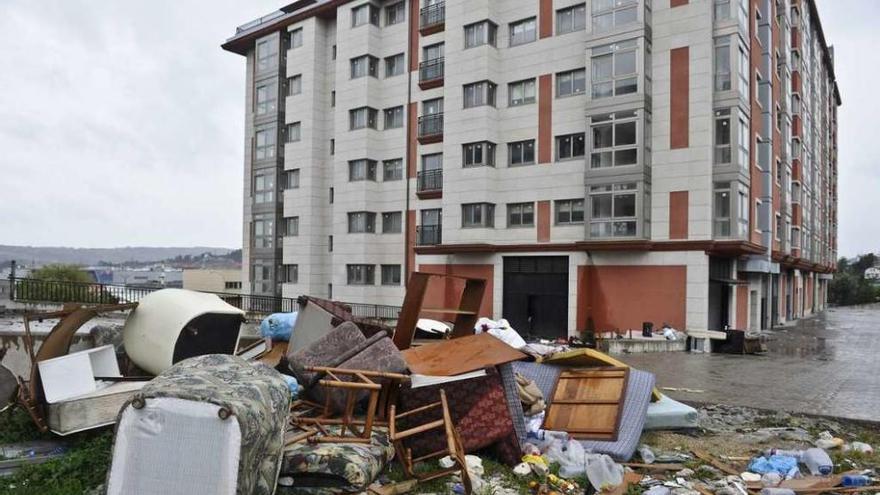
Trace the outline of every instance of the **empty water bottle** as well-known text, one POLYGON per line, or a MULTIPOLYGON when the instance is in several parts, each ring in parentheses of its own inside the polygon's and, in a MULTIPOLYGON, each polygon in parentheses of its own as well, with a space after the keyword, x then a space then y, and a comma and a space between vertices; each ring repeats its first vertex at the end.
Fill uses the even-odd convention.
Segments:
POLYGON ((868 486, 871 480, 867 476, 863 475, 844 475, 842 479, 842 485, 845 487, 855 487, 868 486))
POLYGON ((804 451, 800 461, 807 467, 811 474, 816 475, 830 475, 833 471, 833 462, 825 451, 819 448, 811 448, 804 451))
POLYGON ((773 449, 769 449, 765 450, 765 456, 769 457, 773 455, 777 455, 784 456, 793 457, 800 462, 804 451, 800 450, 795 450, 773 449))
POLYGON ((656 457, 649 445, 642 444, 639 448, 638 451, 642 459, 645 464, 651 464, 655 461, 656 457))
POLYGON ((793 490, 785 488, 775 488, 769 487, 767 488, 763 488, 760 493, 762 495, 795 495, 795 492, 793 490))

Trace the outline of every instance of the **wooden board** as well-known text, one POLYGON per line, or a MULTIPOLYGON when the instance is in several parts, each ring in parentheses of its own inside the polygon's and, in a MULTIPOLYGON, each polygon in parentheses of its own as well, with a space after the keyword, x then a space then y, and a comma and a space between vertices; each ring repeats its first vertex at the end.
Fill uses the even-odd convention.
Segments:
POLYGON ((148 381, 122 381, 83 396, 47 405, 47 422, 51 431, 62 436, 93 428, 114 424, 121 407, 132 395, 145 385, 148 381))
MULTIPOLYGON (((610 366, 615 367, 628 368, 627 364, 609 355, 593 349, 587 348, 579 348, 567 351, 555 353, 546 358, 542 358, 538 361, 561 366, 578 367, 605 367, 610 366)), ((658 402, 662 396, 657 387, 653 387, 651 402, 658 402)))
POLYGON ((546 414, 543 428, 547 430, 568 432, 571 436, 578 439, 608 441, 616 441, 617 439, 629 372, 629 368, 615 367, 590 369, 566 370, 561 373, 554 388, 546 414))
POLYGON ((487 333, 482 333, 477 335, 473 335, 410 348, 401 352, 411 372, 416 374, 440 376, 452 376, 527 358, 525 354, 512 348, 500 340, 487 333))

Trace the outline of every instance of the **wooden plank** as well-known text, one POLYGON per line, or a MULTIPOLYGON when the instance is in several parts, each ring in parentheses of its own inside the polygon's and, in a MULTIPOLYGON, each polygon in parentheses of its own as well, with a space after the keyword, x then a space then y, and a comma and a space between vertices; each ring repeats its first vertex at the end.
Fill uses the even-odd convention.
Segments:
POLYGON ((461 310, 469 312, 471 314, 459 314, 456 318, 451 334, 452 339, 458 338, 473 334, 486 286, 486 281, 482 279, 467 279, 461 298, 459 305, 461 310))
POLYGON ((514 349, 495 337, 486 333, 479 334, 406 349, 402 353, 412 373, 436 376, 452 376, 523 359, 528 356, 514 349))
POLYGON ((468 311, 456 309, 434 308, 422 308, 421 311, 423 313, 427 312, 430 313, 451 314, 464 315, 473 315, 478 314, 472 311, 468 311))
POLYGON ((415 334, 420 309, 422 305, 430 276, 424 273, 416 272, 411 274, 408 284, 402 308, 398 318, 397 324, 393 338, 394 344, 401 350, 407 349, 412 345, 412 341, 415 334))
POLYGON ((543 427, 548 430, 569 432, 574 438, 583 439, 613 441, 617 439, 628 377, 628 368, 611 367, 586 370, 566 370, 561 373, 554 388, 547 410, 543 427))
POLYGON ((716 468, 727 474, 739 476, 741 471, 734 468, 724 463, 723 463, 707 452, 699 449, 691 449, 695 456, 707 462, 716 468))

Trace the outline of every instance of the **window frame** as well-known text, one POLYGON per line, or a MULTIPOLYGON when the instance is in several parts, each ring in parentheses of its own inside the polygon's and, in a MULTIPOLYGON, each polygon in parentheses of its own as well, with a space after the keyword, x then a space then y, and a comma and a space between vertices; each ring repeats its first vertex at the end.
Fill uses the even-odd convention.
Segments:
POLYGON ((488 45, 493 47, 497 47, 497 33, 498 25, 487 19, 471 23, 464 26, 464 49, 474 48, 479 46, 488 45), (476 31, 479 26, 483 28, 481 32, 476 31))
POLYGON ((586 30, 587 18, 586 3, 580 3, 556 10, 556 14, 555 18, 556 28, 555 33, 557 36, 571 33, 586 30), (563 22, 562 16, 569 15, 569 21, 563 22), (578 28, 576 20, 582 19, 582 25, 578 28), (577 10, 582 10, 582 15, 577 17, 577 10))
POLYGON ((256 84, 254 90, 254 113, 258 116, 267 115, 278 110, 278 91, 277 80, 273 79, 267 79, 256 84), (261 93, 266 96, 261 99, 261 93))
POLYGON ((384 286, 400 286, 402 279, 402 272, 400 264, 380 264, 380 283, 384 286), (390 270, 390 272, 386 278, 386 270, 390 270))
POLYGON ((555 145, 556 161, 563 161, 574 160, 586 157, 586 133, 572 133, 570 134, 559 135, 555 136, 555 145), (580 139, 580 154, 575 154, 577 146, 576 146, 578 136, 580 139), (568 147, 568 156, 563 156, 564 147, 568 147))
POLYGON ((266 213, 253 215, 251 230, 252 237, 251 244, 254 249, 272 249, 275 245, 275 221, 274 214, 266 213))
POLYGON ((520 202, 518 203, 508 203, 506 206, 507 210, 506 214, 507 222, 507 228, 531 228, 535 226, 535 202, 520 202), (526 216, 530 219, 526 222, 526 216))
POLYGON ((279 50, 277 38, 273 37, 267 37, 267 38, 256 41, 255 52, 255 63, 257 72, 267 71, 277 66, 278 49, 279 50), (260 47, 265 47, 269 50, 264 52, 260 47))
POLYGON ((497 145, 490 141, 476 141, 478 142, 462 143, 462 168, 473 168, 486 166, 495 167, 497 154, 497 145), (479 151, 480 161, 476 160, 478 154, 477 151, 479 147, 479 151))
POLYGON ((298 284, 298 264, 282 264, 283 270, 283 277, 282 283, 298 284))
POLYGON ((560 72, 555 74, 556 88, 556 98, 562 98, 586 94, 587 79, 586 74, 586 68, 579 68, 560 72), (582 77, 580 78, 581 86, 580 90, 578 90, 578 73, 581 73, 582 77), (567 85, 570 89, 563 91, 563 85, 567 85), (570 78, 567 82, 564 78, 570 78))
POLYGON ((514 107, 523 106, 536 103, 537 99, 537 86, 536 79, 534 77, 508 83, 508 107, 514 107), (518 88, 522 96, 519 98, 515 98, 514 95, 518 88), (531 97, 528 96, 530 86, 531 90, 531 97))
POLYGON ((285 170, 283 175, 284 185, 284 189, 296 189, 300 188, 300 177, 301 175, 299 167, 295 169, 285 170))
POLYGON ((302 140, 302 126, 300 121, 286 124, 285 131, 285 143, 291 143, 298 142, 302 140))
POLYGON ((642 117, 639 110, 624 110, 605 114, 598 114, 590 117, 590 170, 612 170, 618 167, 625 167, 638 165, 644 161, 648 146, 643 146, 643 142, 642 117), (598 147, 596 142, 597 130, 610 125, 611 132, 610 137, 611 146, 598 147), (621 126, 634 126, 634 142, 618 144, 618 137, 621 126), (632 163, 618 163, 618 157, 620 153, 629 153, 635 151, 635 157, 632 163), (610 161, 608 165, 603 165, 603 156, 608 156, 610 161))
POLYGON ((602 3, 597 0, 593 0, 591 8, 590 20, 592 32, 596 34, 610 32, 633 23, 638 22, 638 16, 639 0, 624 0, 628 2, 619 6, 616 1, 609 2, 611 7, 601 8, 602 3), (635 19, 626 21, 618 24, 617 18, 619 13, 628 10, 635 10, 635 19), (611 15, 612 21, 610 25, 604 26, 597 23, 597 18, 611 15))
POLYGON ((570 199, 554 200, 554 225, 562 226, 573 225, 581 225, 585 223, 586 214, 584 198, 574 198, 570 199), (579 212, 580 220, 575 220, 576 212, 579 212), (563 219, 563 214, 567 214, 567 219, 563 219))
POLYGON ((350 58, 350 78, 351 80, 369 76, 378 79, 378 69, 379 61, 378 57, 368 54, 350 58), (360 65, 363 61, 365 65, 360 65), (361 72, 361 67, 363 68, 362 73, 361 72))
POLYGON ((403 160, 400 158, 391 159, 383 160, 383 182, 403 180, 403 160), (389 174, 389 170, 393 170, 391 174, 389 174))
POLYGON ((300 47, 303 45, 304 37, 303 29, 302 27, 291 30, 289 33, 289 49, 295 49, 300 47))
POLYGON ((287 78, 287 96, 294 96, 298 95, 302 93, 302 74, 297 74, 287 78))
POLYGON ((406 21, 406 8, 405 1, 401 1, 396 3, 391 4, 384 7, 385 11, 385 26, 395 25, 406 21), (392 14, 394 14, 394 18, 392 20, 392 14))
POLYGON ((641 187, 638 182, 622 182, 610 184, 594 185, 590 187, 588 194, 590 206, 590 216, 588 232, 590 238, 604 239, 609 238, 633 238, 639 235, 641 187), (610 216, 596 216, 594 199, 604 196, 611 196, 610 216), (632 215, 618 215, 618 202, 621 198, 632 196, 632 215), (627 233, 618 234, 618 224, 632 224, 633 229, 631 234, 627 233), (594 232, 594 225, 610 225, 611 234, 594 232))
POLYGON ((355 211, 347 213, 347 225, 349 234, 375 234, 376 213, 367 211, 355 211))
POLYGON ((475 203, 463 203, 461 206, 461 229, 482 228, 494 228, 495 224, 494 218, 495 214, 495 204, 486 202, 479 202, 475 203))
POLYGON ((387 108, 383 110, 383 130, 395 129, 404 127, 404 107, 400 105, 393 107, 387 108), (397 125, 389 125, 389 114, 391 117, 391 123, 397 125))
POLYGON ((255 171, 252 186, 253 204, 263 204, 274 203, 277 191, 275 177, 275 173, 272 168, 255 171))
POLYGON ((393 55, 384 58, 385 66, 385 79, 405 74, 405 57, 403 52, 393 55))
POLYGON ((638 94, 644 84, 640 80, 642 75, 639 71, 639 59, 642 49, 639 45, 638 39, 632 38, 594 47, 591 51, 590 61, 591 75, 591 89, 590 94, 592 100, 597 100, 632 94, 638 94), (611 57, 610 78, 599 79, 596 68, 597 60, 611 57), (630 54, 633 56, 633 72, 622 74, 617 74, 618 63, 619 59, 630 54), (621 87, 626 88, 631 86, 621 84, 630 80, 634 80, 635 84, 632 91, 620 91, 621 87), (597 86, 610 85, 611 90, 610 94, 597 91, 597 86))
POLYGON ((483 80, 463 85, 463 108, 465 109, 483 106, 490 106, 495 107, 497 100, 497 84, 488 80, 483 80))
POLYGON ((733 164, 733 138, 734 134, 733 123, 733 112, 731 108, 719 108, 714 111, 713 124, 713 164, 716 166, 729 166, 733 164), (725 120, 727 128, 727 142, 723 143, 718 140, 724 135, 720 131, 720 126, 724 126, 725 120), (726 155, 726 162, 724 159, 726 155))
POLYGON ((378 111, 377 109, 367 106, 363 106, 349 110, 350 124, 350 131, 365 129, 377 129, 378 111), (360 112, 363 112, 363 125, 360 125, 360 112))
POLYGON ((268 127, 255 130, 254 141, 254 160, 263 160, 274 159, 277 155, 277 129, 274 127, 268 127), (266 140, 264 144, 260 144, 260 136, 266 136, 266 140))
POLYGON ((347 285, 358 285, 360 286, 375 285, 375 264, 346 264, 347 281, 347 285))
POLYGON ((508 160, 507 162, 509 167, 513 167, 534 165, 536 162, 536 146, 535 139, 524 140, 516 141, 507 143, 508 149, 508 160), (514 158, 517 146, 521 146, 521 150, 518 153, 521 157, 520 161, 514 163, 514 158), (531 160, 527 161, 525 160, 527 149, 530 149, 531 156, 531 160))
POLYGON ((508 23, 509 47, 519 46, 531 43, 537 41, 537 17, 533 16, 531 17, 525 18, 512 22, 508 23), (523 30, 523 34, 518 36, 515 32, 518 27, 528 25, 531 24, 531 30, 523 30))
POLYGON ((356 182, 369 181, 376 182, 377 168, 377 160, 363 158, 348 161, 349 175, 349 182, 356 182))
POLYGON ((381 216, 382 224, 381 234, 398 234, 402 233, 402 211, 390 211, 388 212, 382 212, 381 216))
POLYGON ((351 28, 355 28, 364 25, 371 24, 378 27, 380 26, 380 11, 379 7, 369 2, 365 3, 351 8, 351 28), (359 17, 360 12, 366 12, 365 16, 362 20, 359 17))
POLYGON ((295 237, 299 236, 299 216, 295 216, 291 217, 283 217, 283 237, 295 237))

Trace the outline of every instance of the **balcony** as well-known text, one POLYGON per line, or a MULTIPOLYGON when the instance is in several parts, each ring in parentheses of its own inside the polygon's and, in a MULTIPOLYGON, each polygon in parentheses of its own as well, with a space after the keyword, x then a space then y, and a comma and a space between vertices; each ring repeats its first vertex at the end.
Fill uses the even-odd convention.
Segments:
POLYGON ((442 238, 442 225, 422 225, 416 227, 416 244, 420 246, 438 245, 441 244, 442 238))
POLYGON ((443 57, 439 57, 428 61, 421 62, 419 66, 419 87, 423 90, 442 86, 444 82, 445 62, 443 57))
POLYGON ((420 144, 427 144, 439 142, 442 142, 443 138, 443 112, 439 113, 420 116, 418 122, 418 140, 420 144))
POLYGON ((426 6, 420 10, 420 27, 419 31, 421 35, 425 36, 439 32, 444 30, 445 26, 445 2, 439 2, 432 5, 426 6))
POLYGON ((419 171, 417 177, 417 196, 421 199, 434 199, 442 197, 443 177, 443 169, 435 169, 433 170, 427 170, 419 171))

